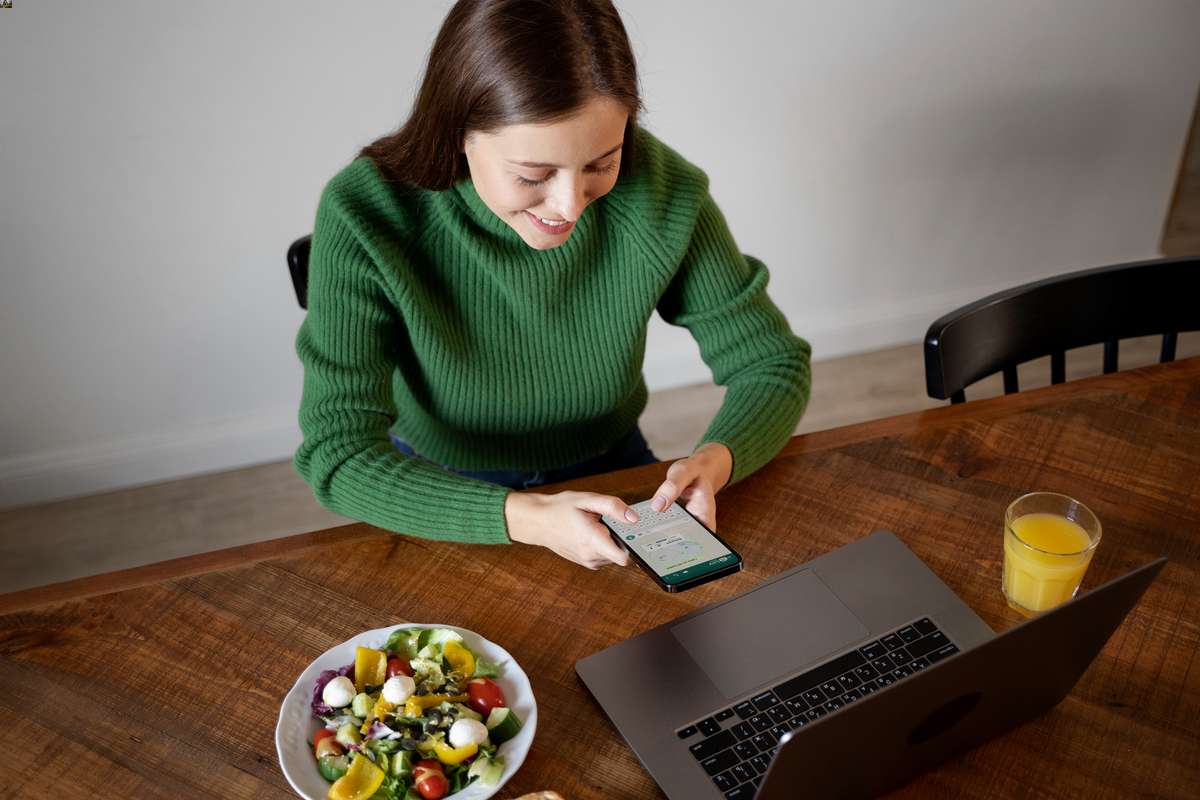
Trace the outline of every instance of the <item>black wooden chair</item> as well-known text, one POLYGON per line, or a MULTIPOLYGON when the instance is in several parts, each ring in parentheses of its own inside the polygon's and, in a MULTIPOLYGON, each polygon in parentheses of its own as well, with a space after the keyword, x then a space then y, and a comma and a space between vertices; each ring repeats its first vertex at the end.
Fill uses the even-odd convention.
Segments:
POLYGON ((311 246, 311 235, 300 238, 291 244, 287 253, 288 267, 299 306, 303 309, 307 307, 308 264, 311 246))
POLYGON ((964 387, 1002 370, 1006 395, 1018 391, 1017 364, 1050 355, 1052 384, 1065 381, 1065 353, 1075 348, 1104 342, 1103 373, 1117 371, 1119 340, 1162 333, 1161 363, 1174 360, 1178 332, 1200 330, 1200 257, 1189 257, 1146 261, 1075 272, 1019 286, 992 295, 951 312, 932 323, 925 337, 924 352, 928 396, 960 403, 965 401, 964 387))

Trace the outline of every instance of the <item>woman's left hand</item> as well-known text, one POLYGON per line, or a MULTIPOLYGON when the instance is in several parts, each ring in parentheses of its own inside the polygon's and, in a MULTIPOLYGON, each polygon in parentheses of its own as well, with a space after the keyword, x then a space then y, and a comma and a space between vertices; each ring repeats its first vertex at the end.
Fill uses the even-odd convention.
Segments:
POLYGON ((733 455, 723 443, 709 442, 696 449, 691 456, 675 461, 668 470, 666 479, 657 490, 650 506, 656 511, 661 512, 677 499, 683 503, 686 510, 700 520, 712 530, 716 531, 716 509, 715 494, 728 482, 732 469, 733 455))

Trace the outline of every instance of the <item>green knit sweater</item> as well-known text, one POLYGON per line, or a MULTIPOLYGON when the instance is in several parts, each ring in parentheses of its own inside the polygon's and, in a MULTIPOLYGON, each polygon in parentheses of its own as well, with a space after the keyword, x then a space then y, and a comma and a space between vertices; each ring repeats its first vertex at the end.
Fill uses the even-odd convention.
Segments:
POLYGON ((585 210, 565 244, 551 250, 533 250, 482 202, 469 179, 440 193, 386 182, 369 159, 359 157, 330 181, 319 200, 309 265, 308 312, 296 340, 305 375, 299 418, 304 439, 294 458, 297 469, 327 509, 391 530, 427 538, 483 543, 507 543, 504 487, 448 473, 430 461, 466 470, 540 470, 566 466, 602 454, 633 429, 648 400, 642 372, 648 320, 656 310, 666 322, 689 328, 717 384, 728 386, 723 404, 699 442, 723 442, 733 454, 732 484, 773 458, 793 432, 809 396, 809 345, 792 334, 787 322, 765 293, 769 273, 760 261, 740 253, 709 191, 705 174, 645 131, 638 131, 638 168, 585 210), (431 461, 407 457, 389 442, 390 429, 431 461))

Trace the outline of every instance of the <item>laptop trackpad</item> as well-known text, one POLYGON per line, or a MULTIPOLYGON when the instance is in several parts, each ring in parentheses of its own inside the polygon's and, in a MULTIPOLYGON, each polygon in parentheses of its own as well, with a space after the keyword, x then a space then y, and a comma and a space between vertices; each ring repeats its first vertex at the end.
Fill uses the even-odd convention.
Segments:
POLYGON ((672 632, 717 688, 730 699, 826 656, 867 636, 868 630, 812 570, 802 570, 673 627, 672 632))

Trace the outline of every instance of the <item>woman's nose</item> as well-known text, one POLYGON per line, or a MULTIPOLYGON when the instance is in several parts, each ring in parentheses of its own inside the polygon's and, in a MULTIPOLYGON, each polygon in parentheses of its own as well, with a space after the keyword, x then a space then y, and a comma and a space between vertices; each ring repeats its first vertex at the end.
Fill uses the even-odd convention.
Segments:
POLYGON ((577 221, 588 202, 583 181, 576 179, 563 181, 554 197, 555 210, 565 219, 572 222, 577 221))

